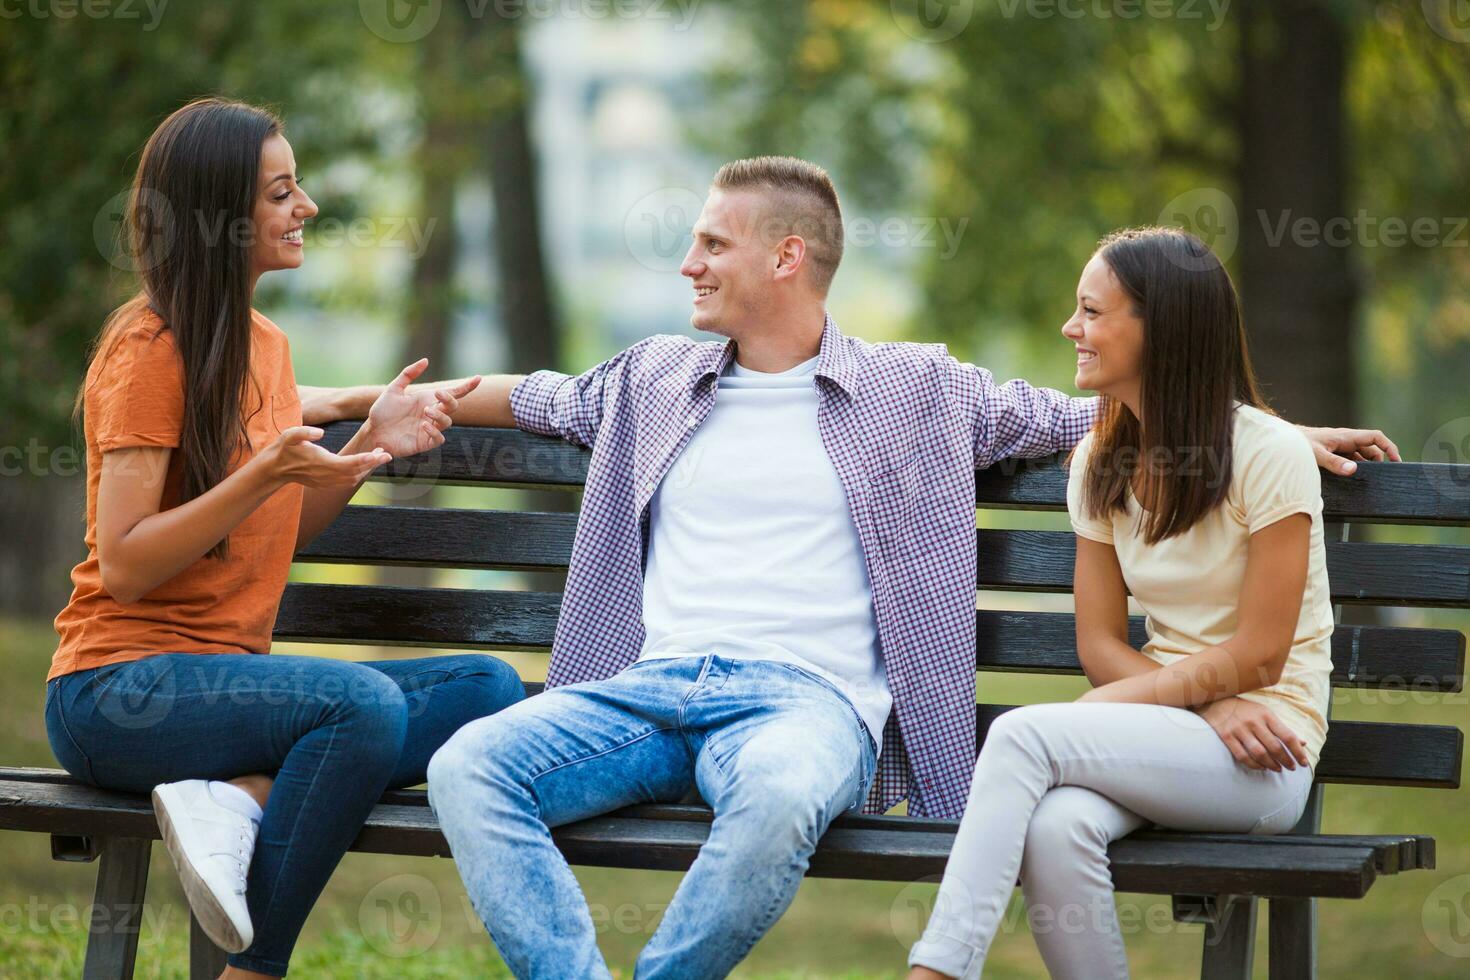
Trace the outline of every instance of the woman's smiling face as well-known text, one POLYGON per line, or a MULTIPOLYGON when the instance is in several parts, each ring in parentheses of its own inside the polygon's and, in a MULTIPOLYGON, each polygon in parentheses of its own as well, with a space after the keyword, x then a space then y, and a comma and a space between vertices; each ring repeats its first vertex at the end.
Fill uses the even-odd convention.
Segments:
POLYGON ((1074 342, 1077 352, 1076 386, 1080 389, 1095 391, 1115 397, 1138 410, 1138 394, 1141 386, 1144 325, 1132 302, 1101 255, 1094 255, 1084 268, 1078 285, 1076 310, 1062 328, 1063 335, 1074 342))
POLYGON ((294 156, 290 144, 281 134, 269 136, 262 144, 256 195, 252 216, 253 238, 251 248, 251 259, 253 278, 267 271, 300 267, 303 260, 302 232, 306 221, 317 214, 318 208, 298 183, 294 156))

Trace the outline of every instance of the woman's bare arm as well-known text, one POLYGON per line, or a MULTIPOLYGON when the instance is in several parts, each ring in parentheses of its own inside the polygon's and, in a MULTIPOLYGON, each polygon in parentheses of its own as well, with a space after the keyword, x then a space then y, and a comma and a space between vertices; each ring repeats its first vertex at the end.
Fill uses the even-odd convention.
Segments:
POLYGON ((322 431, 295 426, 206 492, 176 507, 160 510, 165 476, 173 449, 154 447, 130 447, 103 453, 97 501, 96 536, 99 566, 104 589, 120 604, 133 603, 208 553, 265 500, 290 481, 313 486, 353 486, 387 458, 387 454, 368 452, 337 455, 312 444, 322 431))
POLYGON ((1237 631, 1229 640, 1146 674, 1114 681, 1085 694, 1083 700, 1162 704, 1178 707, 1197 707, 1274 684, 1280 679, 1294 638, 1307 579, 1311 518, 1305 514, 1292 514, 1250 535, 1246 572, 1240 596, 1237 631))
POLYGON ((1159 669, 1159 664, 1131 646, 1128 637, 1127 589, 1113 545, 1077 535, 1074 569, 1074 592, 1076 612, 1076 637, 1079 657, 1087 677, 1095 687, 1159 669))

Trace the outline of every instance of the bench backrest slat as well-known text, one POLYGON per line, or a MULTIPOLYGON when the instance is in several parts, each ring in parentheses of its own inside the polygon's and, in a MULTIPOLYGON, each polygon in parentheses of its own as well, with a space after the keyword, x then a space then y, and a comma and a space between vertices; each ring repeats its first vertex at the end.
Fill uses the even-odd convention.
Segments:
MULTIPOLYGON (((562 596, 555 592, 306 584, 287 587, 275 628, 278 640, 460 649, 547 650, 552 641, 562 596)), ((310 562, 563 572, 570 559, 578 515, 438 508, 352 506, 299 557, 310 562)), ((582 489, 590 453, 562 442, 517 431, 456 427, 438 451, 395 462, 374 478, 473 486, 582 489)), ((1333 598, 1336 603, 1470 608, 1470 547, 1328 541, 1327 560, 1333 598)), ((1467 640, 1460 631, 1397 626, 1338 626, 1332 642, 1333 685, 1392 691, 1406 705, 1431 692, 1460 691, 1467 640)), ((1321 781, 1443 787, 1458 786, 1464 736, 1452 726, 1333 721, 1316 775, 1321 781)), ((1356 478, 1323 477, 1324 518, 1331 522, 1470 526, 1470 467, 1423 464, 1363 464, 1356 478)), ((1080 674, 1071 613, 986 608, 977 610, 977 671, 1080 674)), ((987 594, 987 607, 1006 593, 1069 593, 1076 540, 1069 531, 978 529, 977 589, 987 594)), ((1009 461, 977 474, 976 503, 987 510, 1065 511, 1066 473, 1056 455, 1042 460, 1009 461)), ((329 425, 325 445, 339 448, 355 430, 354 422, 329 425)), ((980 738, 1004 705, 981 704, 976 706, 980 738)), ((1143 619, 1131 617, 1129 642, 1141 646, 1145 638, 1143 619)))
MULTIPOLYGON (((552 644, 560 594, 456 589, 422 589, 294 583, 288 586, 276 623, 275 639, 405 646, 545 650, 552 644)), ((1458 692, 1463 676, 1466 637, 1457 631, 1394 627, 1343 627, 1333 635, 1334 685, 1414 692, 1458 692)), ((977 615, 977 670, 1080 674, 1072 614, 978 610, 977 615)), ((1130 641, 1141 647, 1145 637, 1142 617, 1130 617, 1130 641)))
MULTIPOLYGON (((575 514, 502 512, 484 510, 353 506, 301 554, 303 559, 314 561, 498 569, 566 569, 577 523, 575 514)), ((1328 573, 1334 601, 1343 603, 1470 607, 1470 548, 1448 546, 1334 542, 1327 542, 1328 573)), ((978 588, 1003 591, 1070 592, 1076 539, 1070 532, 984 529, 977 531, 978 588)))

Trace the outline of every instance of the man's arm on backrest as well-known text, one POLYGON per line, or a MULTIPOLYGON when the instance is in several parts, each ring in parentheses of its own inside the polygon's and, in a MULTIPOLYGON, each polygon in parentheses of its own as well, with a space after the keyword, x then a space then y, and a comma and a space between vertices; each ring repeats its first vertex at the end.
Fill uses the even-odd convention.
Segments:
POLYGON ((975 466, 979 470, 1007 458, 1032 458, 1069 450, 1081 440, 1096 419, 1099 400, 1095 397, 1073 397, 1053 389, 1035 387, 1020 379, 997 385, 990 371, 946 355, 940 370, 945 386, 973 423, 975 466))

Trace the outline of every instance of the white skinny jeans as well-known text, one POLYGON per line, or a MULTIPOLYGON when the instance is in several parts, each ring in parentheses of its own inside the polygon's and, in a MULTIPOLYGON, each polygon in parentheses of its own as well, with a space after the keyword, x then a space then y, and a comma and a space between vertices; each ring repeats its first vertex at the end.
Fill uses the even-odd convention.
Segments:
POLYGON ((1205 719, 1189 710, 1140 704, 1066 703, 1027 706, 1007 712, 992 724, 977 762, 967 804, 926 931, 910 952, 909 963, 968 980, 978 977, 1019 873, 1035 940, 1052 978, 1127 978, 1129 968, 1117 919, 1107 852, 1108 843, 1152 822, 1168 829, 1266 834, 1292 829, 1304 809, 1313 778, 1307 767, 1275 772, 1241 766, 1205 719))

